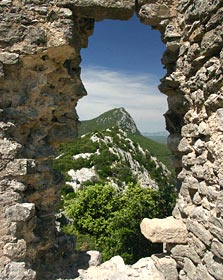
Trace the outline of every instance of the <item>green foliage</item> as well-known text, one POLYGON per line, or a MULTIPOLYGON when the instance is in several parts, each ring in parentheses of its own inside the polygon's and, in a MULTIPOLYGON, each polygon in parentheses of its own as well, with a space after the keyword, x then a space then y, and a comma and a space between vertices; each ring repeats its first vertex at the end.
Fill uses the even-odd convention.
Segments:
POLYGON ((147 256, 157 251, 159 245, 150 243, 141 233, 139 227, 141 220, 145 217, 151 218, 156 217, 163 217, 169 215, 173 202, 173 197, 170 197, 164 190, 161 192, 155 190, 142 188, 138 185, 129 184, 125 190, 120 192, 111 186, 96 184, 98 185, 89 186, 82 190, 77 191, 75 198, 70 200, 66 200, 64 207, 66 216, 72 220, 72 224, 66 228, 66 232, 73 233, 80 236, 87 235, 94 239, 95 245, 95 249, 101 250, 105 261, 115 255, 121 255, 127 263, 133 263, 142 257, 147 256), (164 204, 167 206, 163 209, 164 204), (167 201, 166 199, 172 199, 167 201))
POLYGON ((149 150, 152 155, 156 157, 163 163, 168 167, 168 169, 173 171, 173 169, 170 163, 170 159, 172 156, 172 155, 166 144, 162 144, 152 140, 142 135, 138 135, 128 134, 128 137, 133 141, 140 144, 141 145, 143 149, 145 149, 149 150))
MULTIPOLYGON (((82 121, 81 122, 79 129, 79 134, 80 136, 94 131, 96 130, 100 131, 108 129, 106 128, 117 127, 122 129, 125 131, 130 131, 129 128, 133 125, 135 125, 134 121, 128 113, 122 108, 123 109, 117 108, 116 108, 102 114, 95 118, 90 120, 82 121), (125 121, 124 122, 120 122, 124 115, 125 119, 125 121)), ((137 129, 136 134, 140 134, 138 130, 137 129)))
POLYGON ((65 143, 60 145, 59 150, 59 154, 60 156, 58 158, 54 160, 54 168, 59 171, 62 172, 65 177, 67 177, 67 170, 68 172, 71 168, 72 169, 76 170, 81 168, 84 167, 88 168, 92 166, 92 162, 91 158, 89 159, 85 159, 81 158, 81 157, 75 160, 74 161, 73 156, 82 153, 95 153, 100 145, 96 142, 92 142, 87 135, 86 137, 85 137, 81 138, 69 143, 65 143))
POLYGON ((139 144, 145 149, 151 150, 154 155, 167 156, 166 147, 140 135, 127 135, 133 142, 127 138, 125 133, 116 128, 110 130, 95 132, 87 135, 71 143, 61 145, 59 153, 60 155, 54 162, 54 167, 63 173, 67 180, 69 180, 67 173, 70 169, 76 170, 85 167, 90 167, 94 166, 99 176, 98 182, 85 182, 83 189, 79 190, 75 193, 69 185, 64 186, 62 193, 62 198, 61 208, 71 223, 62 228, 67 233, 74 233, 77 239, 77 250, 96 249, 102 252, 105 261, 115 255, 121 255, 127 263, 132 263, 143 257, 147 256, 157 251, 160 245, 152 244, 141 234, 139 226, 141 221, 145 216, 150 218, 159 217, 161 218, 170 215, 175 201, 174 180, 171 175, 164 174, 163 168, 152 159, 150 152, 141 149, 139 144), (159 186, 159 190, 146 189, 136 184, 136 177, 131 173, 130 162, 125 157, 138 162, 142 171, 145 169, 149 171, 151 178, 157 182, 159 186), (123 191, 119 191, 106 183, 109 176, 123 191), (79 158, 74 160, 73 156, 82 153, 90 153, 90 156, 86 158, 79 158), (98 141, 94 142, 90 139, 93 135, 98 137, 98 141), (122 156, 117 152, 121 150, 122 156))

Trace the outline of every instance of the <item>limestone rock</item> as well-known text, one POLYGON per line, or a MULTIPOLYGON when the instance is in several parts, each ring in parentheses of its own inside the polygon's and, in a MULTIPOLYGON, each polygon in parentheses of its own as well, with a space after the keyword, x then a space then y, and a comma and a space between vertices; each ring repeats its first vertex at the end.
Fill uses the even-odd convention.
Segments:
POLYGON ((197 268, 195 278, 193 279, 198 280, 202 279, 209 280, 214 280, 216 279, 212 277, 208 272, 206 266, 205 266, 201 264, 199 264, 197 268))
POLYGON ((0 280, 6 280, 4 279, 11 280, 25 280, 23 279, 32 280, 36 280, 36 274, 33 270, 25 268, 25 263, 23 262, 11 262, 10 264, 6 265, 6 266, 2 274, 1 276, 0 274, 0 280))
POLYGON ((172 243, 187 243, 187 232, 185 224, 180 220, 177 220, 172 217, 168 217, 164 219, 152 219, 144 218, 140 226, 143 234, 146 238, 153 242, 172 243))
POLYGON ((142 2, 142 5, 139 10, 139 15, 142 20, 147 24, 150 24, 156 26, 162 20, 170 18, 174 13, 174 11, 171 11, 169 7, 165 3, 161 4, 157 4, 153 3, 149 4, 144 4, 143 6, 143 1, 139 1, 139 6, 142 2))
POLYGON ((214 255, 221 259, 223 259, 223 244, 216 239, 213 239, 212 245, 211 246, 211 250, 214 255))
POLYGON ((25 240, 21 239, 20 241, 19 239, 17 243, 8 243, 4 246, 3 250, 3 254, 15 260, 18 259, 23 258, 25 257, 26 249, 26 244, 25 240))
POLYGON ((153 254, 152 259, 157 269, 161 272, 164 277, 165 280, 178 280, 178 274, 176 266, 176 262, 171 258, 169 257, 165 257, 161 255, 162 256, 154 255, 153 254))
POLYGON ((222 279, 223 271, 223 266, 222 262, 218 262, 214 261, 214 257, 212 253, 209 252, 205 255, 204 260, 205 261, 207 268, 208 272, 217 280, 221 280, 222 279))
MULTIPOLYGON (((136 279, 145 280, 165 280, 171 278, 164 278, 163 274, 157 269, 152 258, 144 258, 139 260, 138 262, 131 266, 129 265, 125 265, 123 259, 119 256, 115 256, 108 261, 96 267, 92 266, 86 270, 79 270, 80 277, 74 279, 81 280, 96 280, 94 279, 101 280, 132 280, 136 279)), ((167 269, 170 269, 172 267, 169 265, 167 265, 167 269)), ((172 272, 169 274, 173 276, 172 272)), ((172 262, 176 263, 173 260, 172 262)), ((175 278, 170 279, 174 280, 175 278)), ((170 265, 170 259, 169 262, 170 265)))
POLYGON ((87 251, 86 254, 90 256, 89 265, 90 266, 96 266, 100 265, 102 260, 102 256, 101 256, 100 252, 91 250, 92 251, 87 251))
POLYGON ((209 231, 204 228, 204 226, 203 226, 197 222, 196 221, 188 220, 187 224, 187 228, 189 232, 190 231, 196 236, 203 242, 207 245, 209 246, 211 242, 212 236, 209 232, 209 231))
POLYGON ((0 52, 0 62, 2 62, 4 64, 14 64, 18 62, 19 56, 18 54, 14 53, 4 52, 0 52))
POLYGON ((98 20, 106 18, 113 19, 129 19, 133 14, 135 5, 135 1, 133 0, 118 1, 106 0, 59 0, 57 4, 60 6, 66 7, 75 6, 75 9, 76 13, 83 17, 87 17, 94 18, 98 20))
POLYGON ((196 275, 196 267, 192 261, 190 259, 186 258, 184 260, 184 266, 183 268, 187 275, 189 279, 194 279, 196 275))
POLYGON ((9 219, 13 222, 22 221, 26 221, 30 219, 34 216, 35 210, 35 204, 33 203, 22 203, 24 204, 20 204, 14 205, 10 207, 6 210, 6 214, 9 219))
POLYGON ((200 262, 200 258, 198 254, 196 252, 191 246, 185 245, 176 245, 171 251, 172 255, 177 259, 177 258, 181 258, 182 262, 185 257, 187 257, 188 258, 195 263, 199 263, 200 262))
POLYGON ((217 121, 218 129, 221 131, 223 131, 223 109, 221 109, 223 108, 219 109, 216 111, 217 115, 217 121))

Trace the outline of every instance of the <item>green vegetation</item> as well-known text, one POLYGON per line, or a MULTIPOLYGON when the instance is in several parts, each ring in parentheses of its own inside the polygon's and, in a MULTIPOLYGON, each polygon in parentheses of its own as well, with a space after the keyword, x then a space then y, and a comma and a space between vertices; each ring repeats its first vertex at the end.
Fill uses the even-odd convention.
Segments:
POLYGON ((165 164, 168 168, 169 169, 173 171, 173 168, 170 163, 170 158, 171 160, 172 155, 171 151, 168 149, 166 144, 162 144, 157 142, 142 135, 138 135, 128 134, 128 136, 131 140, 136 142, 143 146, 141 147, 150 151, 151 155, 157 157, 161 162, 165 164))
POLYGON ((127 134, 118 128, 113 128, 108 130, 92 133, 85 135, 73 142, 61 145, 59 150, 60 156, 55 160, 54 165, 55 169, 61 171, 68 182, 70 179, 67 173, 70 169, 77 170, 83 168, 90 168, 94 166, 99 178, 98 183, 104 183, 112 180, 120 187, 121 187, 129 183, 137 183, 137 177, 132 170, 130 160, 135 164, 139 164, 141 171, 147 170, 152 178, 160 185, 172 184, 173 180, 173 176, 170 174, 165 174, 164 170, 160 163, 158 165, 152 158, 150 152, 148 152, 148 144, 152 152, 157 152, 159 149, 159 157, 165 157, 166 153, 166 147, 140 135, 127 134), (82 153, 90 155, 86 158, 80 157, 74 160, 73 157, 82 153), (93 143, 92 138, 98 139, 93 143), (129 159, 129 152, 131 155, 131 159, 129 159), (143 147, 145 151, 141 151, 143 147))
POLYGON ((144 136, 156 142, 166 145, 167 143, 167 136, 144 136))
POLYGON ((54 162, 54 168, 62 172, 67 182, 71 180, 67 174, 70 169, 77 170, 83 168, 95 168, 97 175, 96 181, 85 181, 76 193, 70 185, 65 185, 62 190, 61 210, 70 222, 63 226, 63 232, 76 235, 76 250, 96 249, 102 252, 104 261, 115 255, 121 255, 126 262, 130 264, 141 258, 161 250, 160 244, 151 244, 141 233, 139 225, 144 217, 152 218, 157 217, 162 218, 170 215, 175 201, 175 179, 173 173, 168 172, 156 158, 162 162, 170 169, 169 159, 171 154, 166 146, 141 135, 136 127, 136 133, 132 133, 124 128, 134 127, 131 117, 124 111, 125 118, 123 118, 123 109, 114 109, 90 121, 82 122, 80 129, 81 138, 77 139, 73 142, 61 145, 59 149, 59 155, 54 162), (155 182, 160 189, 144 188, 138 183, 139 180, 137 176, 141 171, 143 177, 146 171, 155 182), (124 120, 120 131, 120 119, 124 120), (112 184, 116 185, 115 189, 112 184))
POLYGON ((169 215, 175 200, 173 187, 170 194, 170 189, 163 189, 163 191, 159 191, 143 188, 138 185, 129 184, 125 191, 119 191, 110 185, 103 185, 97 184, 76 192, 75 198, 65 200, 64 205, 65 213, 68 218, 72 220, 72 223, 64 228, 65 232, 72 233, 81 239, 82 244, 79 243, 80 248, 87 248, 88 242, 90 249, 96 249, 101 251, 105 261, 115 255, 121 255, 128 264, 133 263, 142 257, 150 255, 160 249, 160 245, 151 243, 141 234, 139 226, 143 218, 164 217, 169 215))
POLYGON ((79 136, 95 131, 95 130, 100 131, 107 129, 107 128, 116 127, 120 128, 127 132, 132 132, 132 129, 135 130, 134 134, 140 134, 131 116, 126 112, 124 108, 116 108, 114 109, 106 112, 95 118, 90 120, 82 121, 81 122, 79 129, 79 136))

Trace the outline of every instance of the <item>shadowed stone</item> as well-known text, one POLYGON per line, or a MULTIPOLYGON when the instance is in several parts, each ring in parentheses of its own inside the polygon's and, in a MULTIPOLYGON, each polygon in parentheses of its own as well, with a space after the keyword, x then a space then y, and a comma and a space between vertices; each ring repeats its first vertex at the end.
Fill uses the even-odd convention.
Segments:
POLYGON ((93 18, 97 20, 101 20, 105 18, 112 19, 126 20, 132 17, 134 12, 135 4, 135 0, 118 1, 106 0, 59 0, 57 4, 58 6, 69 7, 73 8, 75 10, 75 14, 77 14, 83 17, 93 18))

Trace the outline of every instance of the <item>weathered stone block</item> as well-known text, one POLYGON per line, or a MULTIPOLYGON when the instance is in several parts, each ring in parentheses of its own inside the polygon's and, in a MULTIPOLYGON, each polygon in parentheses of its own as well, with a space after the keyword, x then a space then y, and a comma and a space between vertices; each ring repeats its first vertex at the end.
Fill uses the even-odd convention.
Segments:
POLYGON ((196 275, 194 276, 194 280, 202 280, 200 279, 207 280, 215 280, 208 272, 206 266, 202 264, 199 264, 196 271, 196 275))
POLYGON ((96 266, 100 265, 102 260, 102 256, 101 256, 100 252, 92 250, 91 251, 87 251, 86 254, 90 256, 89 265, 90 266, 96 266))
POLYGON ((8 257, 9 257, 13 260, 20 259, 20 258, 24 258, 26 254, 26 241, 22 239, 20 240, 19 240, 15 243, 8 243, 4 246, 3 250, 3 254, 8 257))
POLYGON ((31 219, 35 214, 35 204, 33 203, 22 203, 20 204, 16 204, 6 209, 6 214, 8 218, 11 222, 24 222, 31 219))
POLYGON ((152 257, 151 257, 154 262, 155 265, 159 272, 160 271, 162 273, 165 279, 166 280, 178 280, 178 274, 176 266, 176 262, 171 258, 169 257, 165 257, 162 255, 152 255, 152 257))
POLYGON ((178 150, 183 153, 189 153, 193 151, 193 149, 190 142, 187 138, 183 137, 185 138, 182 138, 178 146, 178 150))
POLYGON ((223 264, 221 260, 221 262, 214 260, 213 255, 213 254, 209 252, 205 255, 204 260, 204 261, 207 267, 208 272, 214 277, 214 279, 218 280, 222 280, 223 270, 223 264))
POLYGON ((222 26, 220 26, 216 28, 212 30, 211 30, 205 34, 202 40, 201 45, 201 49, 204 51, 202 52, 208 56, 210 56, 214 54, 214 53, 220 51, 223 46, 222 37, 222 26))
POLYGON ((36 280, 36 272, 33 271, 33 270, 26 268, 25 263, 23 262, 10 262, 10 263, 6 265, 4 271, 3 270, 1 277, 0 275, 0 280, 4 279, 11 280, 25 280, 23 279, 32 280, 36 280))
POLYGON ((200 258, 199 256, 193 248, 192 246, 184 245, 177 245, 171 250, 171 254, 172 254, 174 258, 181 258, 182 262, 183 261, 185 257, 189 259, 195 263, 199 263, 200 262, 200 258))
POLYGON ((133 0, 118 1, 110 0, 61 0, 57 1, 57 6, 69 7, 73 10, 75 14, 77 14, 82 17, 95 18, 96 20, 107 19, 105 18, 111 19, 115 19, 126 20, 133 16, 135 5, 135 1, 133 0))
MULTIPOLYGON (((145 4, 140 7, 139 13, 140 18, 142 19, 144 23, 152 25, 157 26, 162 20, 170 18, 174 16, 175 12, 174 10, 170 10, 170 8, 165 3, 163 4, 159 4, 151 3, 149 4, 145 4)), ((138 4, 140 5, 140 1, 138 4)))
POLYGON ((17 53, 1 52, 0 53, 0 62, 2 62, 4 64, 13 64, 17 63, 19 59, 19 55, 17 53))
POLYGON ((223 108, 219 108, 216 112, 217 124, 218 129, 221 131, 223 131, 223 108))
POLYGON ((192 261, 190 259, 186 258, 184 260, 184 265, 183 270, 188 274, 186 275, 190 278, 188 279, 194 279, 194 278, 196 275, 196 267, 192 261))
POLYGON ((144 218, 140 226, 141 227, 141 231, 146 238, 153 242, 172 243, 187 243, 187 232, 185 224, 180 220, 177 220, 172 217, 168 217, 164 219, 152 219, 144 218))
POLYGON ((223 192, 220 192, 217 197, 216 206, 215 210, 217 215, 217 217, 219 217, 223 218, 223 192))
POLYGON ((6 167, 5 169, 0 172, 0 177, 13 176, 21 176, 29 174, 31 171, 35 166, 35 162, 34 160, 22 159, 14 159, 14 160, 9 162, 6 167))
MULTIPOLYGON (((206 227, 208 226, 208 220, 210 215, 209 211, 205 209, 201 206, 197 206, 199 207, 193 207, 190 212, 190 217, 194 219, 192 220, 196 220, 199 223, 206 227)), ((196 192, 195 196, 197 194, 196 192)), ((194 203, 194 198, 193 201, 194 203)))
POLYGON ((207 250, 207 248, 202 241, 201 242, 198 238, 191 234, 189 237, 189 243, 190 247, 194 249, 196 253, 201 257, 199 258, 203 258, 207 250))
POLYGON ((205 229, 205 227, 200 224, 196 221, 195 221, 188 219, 187 222, 187 229, 200 239, 205 244, 208 246, 211 244, 212 236, 209 232, 209 231, 205 229))
POLYGON ((217 239, 213 239, 211 246, 211 252, 216 256, 222 259, 223 259, 223 245, 221 241, 220 243, 217 239))
POLYGON ((10 141, 6 139, 0 139, 0 158, 5 159, 11 159, 15 158, 15 157, 17 153, 21 148, 22 146, 18 143, 10 141))

